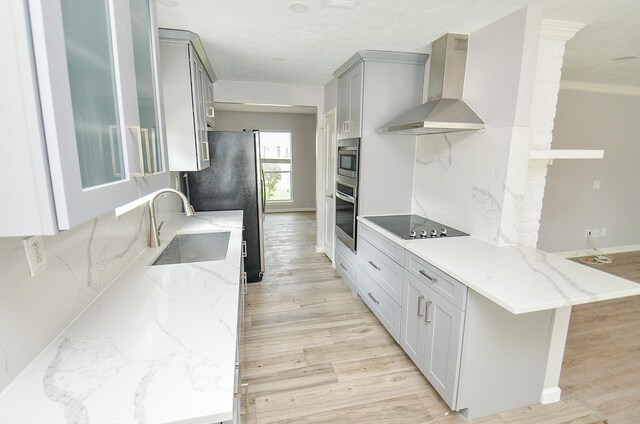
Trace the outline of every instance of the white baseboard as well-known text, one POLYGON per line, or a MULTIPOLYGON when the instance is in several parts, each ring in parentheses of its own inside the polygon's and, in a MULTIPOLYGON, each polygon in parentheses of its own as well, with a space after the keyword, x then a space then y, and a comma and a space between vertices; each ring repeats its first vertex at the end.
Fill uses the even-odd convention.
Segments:
MULTIPOLYGON (((606 254, 611 254, 628 252, 635 251, 640 251, 640 244, 635 245, 631 245, 605 248, 599 248, 599 252, 606 254)), ((596 254, 595 250, 589 249, 582 249, 582 250, 559 252, 554 252, 555 255, 565 258, 571 258, 587 256, 596 254)))
POLYGON ((316 211, 316 207, 306 208, 286 208, 270 209, 267 205, 267 210, 266 208, 265 213, 270 213, 291 212, 307 212, 316 211))
POLYGON ((542 392, 540 398, 540 403, 545 404, 554 403, 559 401, 561 397, 561 388, 557 387, 545 388, 542 392))
POLYGON ((324 252, 323 248, 319 246, 315 246, 315 249, 316 253, 322 253, 324 252))

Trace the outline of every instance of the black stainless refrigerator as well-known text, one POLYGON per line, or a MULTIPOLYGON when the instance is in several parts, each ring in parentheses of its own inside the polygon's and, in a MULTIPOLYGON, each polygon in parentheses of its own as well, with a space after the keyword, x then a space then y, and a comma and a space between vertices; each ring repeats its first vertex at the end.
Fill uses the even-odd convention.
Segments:
POLYGON ((244 210, 243 223, 244 227, 243 238, 246 243, 245 271, 249 282, 261 281, 265 268, 264 257, 263 223, 265 200, 264 181, 260 158, 260 142, 259 131, 222 131, 208 132, 209 149, 211 161, 209 167, 201 171, 188 172, 188 191, 191 203, 196 211, 244 210))

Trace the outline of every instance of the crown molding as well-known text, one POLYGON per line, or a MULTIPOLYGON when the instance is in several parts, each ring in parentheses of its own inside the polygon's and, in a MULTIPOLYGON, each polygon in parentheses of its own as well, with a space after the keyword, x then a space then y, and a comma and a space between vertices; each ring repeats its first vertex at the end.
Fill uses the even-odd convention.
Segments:
POLYGON ((607 84, 585 82, 565 80, 560 80, 560 90, 566 90, 587 92, 619 95, 634 96, 640 96, 640 87, 627 86, 607 84))
POLYGON ((544 39, 562 41, 566 42, 573 38, 577 32, 585 26, 585 24, 581 23, 566 21, 551 19, 542 19, 540 37, 544 39))

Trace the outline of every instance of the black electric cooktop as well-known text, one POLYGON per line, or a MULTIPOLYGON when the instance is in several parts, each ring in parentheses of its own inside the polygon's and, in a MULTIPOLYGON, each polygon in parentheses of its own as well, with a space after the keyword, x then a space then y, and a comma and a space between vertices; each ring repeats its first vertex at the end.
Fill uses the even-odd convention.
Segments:
POLYGON ((416 239, 464 236, 468 236, 468 234, 435 221, 414 214, 400 215, 378 216, 367 217, 367 219, 379 226, 403 239, 416 239))

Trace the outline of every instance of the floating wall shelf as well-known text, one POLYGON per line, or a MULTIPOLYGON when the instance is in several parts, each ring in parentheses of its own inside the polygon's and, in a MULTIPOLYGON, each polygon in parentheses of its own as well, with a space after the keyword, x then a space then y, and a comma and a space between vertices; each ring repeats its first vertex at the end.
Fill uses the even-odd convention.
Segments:
POLYGON ((557 149, 548 149, 546 150, 531 150, 529 158, 532 159, 553 160, 558 159, 602 159, 604 156, 604 150, 589 150, 577 149, 573 150, 557 149))

